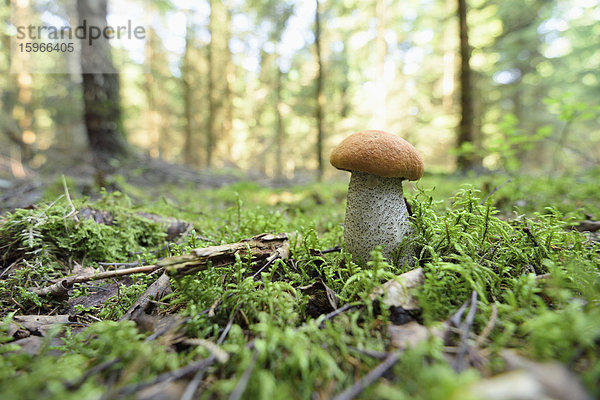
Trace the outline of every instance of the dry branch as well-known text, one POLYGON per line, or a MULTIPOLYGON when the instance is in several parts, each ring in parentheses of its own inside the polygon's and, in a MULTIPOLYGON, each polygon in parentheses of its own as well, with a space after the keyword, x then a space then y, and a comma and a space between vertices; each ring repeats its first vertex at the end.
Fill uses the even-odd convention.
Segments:
POLYGON ((67 295, 70 288, 76 283, 81 283, 90 281, 106 279, 129 275, 137 273, 147 273, 152 272, 163 267, 157 265, 148 265, 139 267, 102 272, 92 275, 77 275, 65 278, 49 286, 41 288, 31 288, 30 291, 41 296, 50 295, 59 297, 67 295))
POLYGON ((150 273, 163 268, 170 277, 179 277, 206 269, 234 264, 236 253, 241 257, 249 257, 257 261, 265 261, 270 264, 279 258, 286 260, 289 256, 289 240, 287 234, 283 233, 275 235, 266 233, 234 243, 191 250, 189 254, 165 258, 152 265, 102 272, 93 275, 87 274, 71 276, 63 279, 49 286, 41 288, 30 288, 31 292, 41 296, 50 295, 58 297, 66 296, 69 290, 74 284, 97 280, 114 278, 139 273, 150 273))
POLYGON ((174 277, 178 277, 200 271, 210 267, 219 267, 231 264, 235 262, 235 256, 237 253, 241 257, 246 257, 250 256, 257 261, 265 261, 269 262, 271 257, 273 259, 279 258, 286 259, 289 255, 289 247, 288 236, 284 233, 275 235, 269 234, 262 234, 236 243, 214 246, 193 250, 188 254, 167 258, 158 262, 157 265, 164 268, 168 275, 174 277))
POLYGON ((366 375, 341 393, 334 397, 334 400, 350 400, 355 398, 362 393, 363 390, 375 382, 380 378, 392 367, 399 361, 401 354, 400 352, 392 352, 378 365, 366 375))
POLYGON ((582 232, 595 232, 600 231, 600 221, 586 220, 582 221, 581 220, 578 224, 573 226, 572 229, 582 232))
POLYGON ((149 286, 146 290, 125 313, 120 320, 132 319, 133 315, 137 312, 147 312, 147 307, 151 304, 151 300, 159 300, 171 291, 169 276, 163 273, 154 283, 149 286))

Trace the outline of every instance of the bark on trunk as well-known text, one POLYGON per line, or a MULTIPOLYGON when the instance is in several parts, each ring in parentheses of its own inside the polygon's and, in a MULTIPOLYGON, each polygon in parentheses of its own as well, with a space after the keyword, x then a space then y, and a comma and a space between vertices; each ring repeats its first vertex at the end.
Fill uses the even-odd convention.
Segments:
MULTIPOLYGON (((460 37, 460 57, 461 61, 460 76, 460 94, 461 118, 457 138, 457 149, 468 143, 475 146, 474 118, 472 92, 473 94, 472 79, 472 72, 470 66, 470 61, 471 51, 468 38, 467 11, 467 7, 466 0, 458 0, 459 31, 460 37)), ((457 159, 457 166, 459 170, 468 170, 474 168, 477 163, 475 154, 471 152, 466 152, 459 155, 457 159)))
MULTIPOLYGON (((191 56, 191 52, 193 45, 192 41, 194 36, 192 23, 188 21, 186 36, 186 43, 182 69, 182 75, 184 119, 184 138, 185 142, 184 151, 184 162, 188 165, 195 165, 197 162, 197 154, 193 136, 193 112, 192 108, 193 98, 193 91, 191 83, 192 79, 191 56)), ((189 14, 187 18, 192 18, 189 14)))
MULTIPOLYGON (((100 38, 93 41, 91 46, 85 39, 82 43, 81 61, 83 80, 84 118, 90 148, 94 156, 97 167, 102 168, 107 167, 111 159, 119 159, 128 154, 128 148, 121 131, 121 117, 119 76, 113 64, 108 39, 100 38)), ((76 3, 80 21, 86 21, 87 26, 95 26, 103 29, 107 24, 106 18, 107 12, 107 0, 81 0, 76 3)))
POLYGON ((324 121, 324 108, 323 79, 324 81, 321 48, 321 28, 320 13, 319 0, 316 0, 315 21, 315 46, 317 66, 316 91, 316 106, 315 115, 317 126, 316 157, 317 159, 317 179, 321 182, 324 171, 323 154, 324 129, 323 125, 324 121))
POLYGON ((276 86, 275 90, 276 100, 276 138, 275 142, 276 148, 275 155, 276 159, 275 162, 276 166, 275 171, 275 180, 278 182, 282 182, 285 176, 285 166, 283 160, 283 153, 285 138, 285 131, 283 117, 282 86, 282 77, 283 73, 276 62, 276 86))

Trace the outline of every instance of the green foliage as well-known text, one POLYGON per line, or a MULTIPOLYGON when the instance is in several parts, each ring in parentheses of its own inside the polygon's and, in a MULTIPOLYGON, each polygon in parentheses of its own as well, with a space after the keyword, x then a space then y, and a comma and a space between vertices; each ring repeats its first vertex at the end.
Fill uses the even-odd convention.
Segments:
MULTIPOLYGON (((92 325, 79 334, 72 334, 67 330, 63 345, 51 346, 49 344, 54 335, 45 338, 45 343, 37 356, 18 351, 17 346, 9 347, 5 345, 0 348, 0 365, 2 366, 0 376, 0 397, 4 399, 96 399, 106 392, 106 387, 93 379, 84 380, 75 390, 69 389, 69 385, 78 382, 88 368, 107 362, 115 360, 114 364, 103 370, 104 377, 123 370, 128 382, 135 382, 153 377, 157 374, 177 368, 180 362, 176 354, 167 352, 165 348, 143 340, 143 336, 137 330, 131 321, 121 322, 103 321, 92 325)), ((4 318, 4 326, 8 322, 10 318, 4 318)))
POLYGON ((371 260, 367 262, 367 266, 363 269, 359 267, 355 267, 353 273, 345 282, 340 294, 340 298, 346 301, 351 301, 356 298, 366 299, 368 295, 372 293, 374 289, 382 283, 395 277, 394 271, 396 271, 393 267, 386 263, 384 257, 381 252, 381 248, 377 248, 371 252, 371 260))
POLYGON ((177 356, 167 353, 164 348, 155 348, 152 343, 143 340, 143 335, 139 333, 132 321, 117 322, 111 321, 103 321, 92 325, 79 334, 67 333, 64 343, 64 350, 78 354, 98 364, 118 358, 119 362, 115 365, 115 369, 127 365, 138 368, 129 372, 140 374, 138 378, 147 377, 144 372, 161 372, 165 369, 172 369, 177 367, 177 356))
POLYGON ((420 294, 425 317, 435 321, 442 318, 465 301, 473 290, 478 292, 480 300, 486 303, 493 302, 502 297, 507 288, 519 288, 521 279, 528 274, 542 275, 549 272, 547 266, 551 262, 560 262, 567 251, 572 255, 580 255, 585 260, 582 254, 587 254, 585 236, 565 229, 570 220, 555 209, 547 209, 545 214, 536 213, 534 218, 520 217, 507 223, 494 215, 498 213, 489 200, 483 205, 471 187, 464 187, 453 197, 445 215, 441 219, 432 209, 433 199, 425 190, 419 193, 414 203, 416 234, 414 241, 422 247, 420 258, 427 277, 426 284, 420 294))

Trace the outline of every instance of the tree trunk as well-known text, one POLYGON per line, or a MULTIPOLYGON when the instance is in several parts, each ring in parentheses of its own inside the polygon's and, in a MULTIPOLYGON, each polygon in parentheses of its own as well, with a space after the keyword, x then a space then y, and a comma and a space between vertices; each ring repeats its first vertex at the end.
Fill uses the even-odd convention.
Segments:
POLYGON ((376 72, 375 83, 377 95, 373 100, 373 121, 372 123, 373 129, 387 129, 387 87, 388 83, 385 78, 385 65, 387 50, 387 45, 385 40, 386 20, 386 13, 385 0, 377 0, 376 5, 377 34, 375 41, 376 65, 376 72))
POLYGON ((193 91, 191 83, 192 79, 191 57, 191 53, 193 38, 194 37, 191 19, 191 15, 187 15, 188 19, 186 34, 185 52, 183 57, 182 74, 182 82, 184 117, 184 147, 183 151, 184 159, 184 163, 191 166, 196 164, 196 154, 193 135, 193 115, 192 111, 193 95, 193 91))
POLYGON ((321 182, 324 171, 323 154, 324 128, 324 105, 325 101, 323 91, 323 69, 321 49, 321 28, 319 0, 316 0, 315 19, 315 47, 317 66, 316 89, 316 104, 315 115, 317 126, 316 157, 317 157, 317 180, 321 182))
MULTIPOLYGON (((146 119, 146 129, 149 141, 149 152, 151 156, 156 157, 160 156, 159 147, 159 138, 160 134, 158 113, 156 105, 155 90, 154 92, 155 78, 154 71, 144 73, 144 88, 147 102, 146 119)), ((146 63, 151 66, 154 65, 155 41, 155 33, 151 27, 148 31, 148 38, 145 44, 145 53, 146 63)))
POLYGON ((210 43, 208 44, 207 55, 208 75, 207 90, 207 94, 209 105, 208 116, 207 114, 205 133, 206 137, 205 150, 205 167, 210 168, 212 164, 213 157, 216 140, 215 138, 216 132, 216 128, 215 124, 216 120, 217 104, 215 85, 216 73, 215 71, 218 67, 215 62, 216 44, 215 36, 217 31, 217 16, 216 9, 217 5, 215 0, 210 0, 210 12, 209 28, 211 35, 210 43))
POLYGON ((208 79, 207 88, 208 114, 206 120, 206 166, 211 168, 217 155, 221 157, 227 157, 227 153, 233 147, 232 140, 233 118, 232 90, 230 84, 234 75, 229 44, 231 36, 231 12, 227 1, 210 0, 211 9, 209 22, 210 40, 207 51, 208 79))
POLYGON ((231 25, 231 9, 225 4, 223 16, 224 20, 222 28, 223 30, 223 39, 221 42, 219 52, 223 58, 223 65, 221 71, 221 89, 223 98, 221 104, 221 118, 222 122, 221 127, 221 133, 219 137, 219 148, 222 149, 222 153, 229 158, 232 152, 234 144, 233 129, 233 117, 234 113, 233 98, 233 90, 235 78, 235 68, 232 59, 232 55, 229 46, 229 42, 232 38, 231 25))
MULTIPOLYGON (((33 157, 33 150, 31 146, 36 140, 33 124, 34 119, 33 88, 33 75, 28 71, 19 71, 16 75, 16 101, 10 101, 12 110, 12 115, 16 120, 18 129, 13 129, 9 133, 14 142, 18 144, 18 149, 12 149, 14 153, 18 153, 18 161, 28 162, 33 157)), ((14 7, 15 15, 17 21, 26 21, 31 20, 31 9, 24 7, 14 7)), ((30 56, 28 53, 22 53, 23 62, 27 62, 30 56)), ((4 39, 9 46, 4 49, 10 49, 10 40, 9 36, 3 35, 4 39)))
MULTIPOLYGON (((111 159, 119 159, 125 157, 128 153, 128 147, 121 131, 121 119, 119 75, 113 65, 108 40, 102 38, 95 40, 91 46, 83 40, 81 58, 83 82, 84 118, 90 148, 93 154, 96 166, 102 169, 108 166, 111 159)), ((77 7, 80 21, 86 20, 88 26, 96 26, 102 29, 107 26, 107 0, 78 0, 77 7)))
MULTIPOLYGON (((268 173, 268 158, 270 151, 270 147, 268 137, 268 129, 264 121, 264 117, 266 113, 267 109, 271 109, 266 99, 267 93, 271 92, 264 89, 256 92, 255 100, 252 103, 252 116, 255 120, 255 124, 252 128, 253 133, 250 139, 249 151, 252 153, 250 159, 256 160, 253 164, 253 168, 259 173, 265 177, 268 173)), ((259 88, 271 88, 267 72, 269 69, 269 63, 271 59, 271 55, 266 53, 262 47, 259 52, 260 62, 260 72, 258 78, 259 88)))
POLYGON ((464 148, 465 144, 470 144, 468 151, 461 152, 457 159, 457 165, 458 169, 463 171, 475 168, 478 164, 477 160, 477 156, 474 152, 475 146, 475 136, 474 121, 473 102, 472 95, 473 91, 472 82, 472 71, 470 67, 470 61, 471 51, 468 39, 467 12, 467 7, 466 0, 458 0, 459 31, 460 39, 460 57, 461 61, 460 76, 460 94, 461 116, 456 145, 458 149, 464 148))
POLYGON ((276 156, 275 169, 275 180, 278 182, 282 182, 284 177, 284 171, 285 167, 283 161, 283 153, 285 134, 282 110, 283 103, 282 102, 282 76, 283 74, 280 67, 275 62, 276 82, 275 92, 276 100, 276 141, 275 158, 276 156))

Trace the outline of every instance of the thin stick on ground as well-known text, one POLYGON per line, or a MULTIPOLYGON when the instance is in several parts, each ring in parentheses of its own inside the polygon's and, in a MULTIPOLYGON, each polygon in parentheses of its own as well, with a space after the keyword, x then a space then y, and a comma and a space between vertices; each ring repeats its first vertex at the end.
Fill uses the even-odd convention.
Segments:
POLYGON ((57 282, 49 286, 41 288, 30 288, 31 292, 41 296, 49 295, 58 296, 58 297, 66 295, 69 289, 76 283, 81 283, 98 280, 114 278, 139 273, 148 273, 153 272, 163 267, 159 265, 147 265, 149 266, 144 266, 118 270, 114 270, 102 272, 92 275, 84 275, 68 277, 57 282))
POLYGON ((341 245, 337 245, 332 248, 327 249, 323 250, 320 251, 321 254, 326 254, 336 252, 340 252, 341 250, 341 245))
POLYGON ((393 352, 388 355, 383 362, 378 365, 366 375, 344 391, 333 398, 333 400, 349 400, 353 399, 362 393, 362 391, 383 376, 393 365, 397 363, 400 358, 401 354, 400 352, 393 352))
POLYGON ((324 315, 324 317, 319 326, 321 328, 325 325, 325 321, 329 320, 342 313, 353 309, 358 306, 350 303, 347 303, 341 307, 329 313, 324 315))
POLYGON ((140 266, 140 262, 138 261, 134 261, 136 262, 125 262, 127 263, 119 262, 98 262, 99 267, 100 266, 119 267, 133 267, 140 266))
POLYGON ((193 378, 188 384, 183 394, 181 395, 180 400, 192 400, 198 387, 202 381, 204 377, 204 369, 201 369, 195 374, 193 378))
POLYGON ((180 379, 193 373, 208 368, 215 362, 216 358, 212 356, 205 359, 190 363, 183 367, 176 370, 158 375, 156 378, 150 381, 142 382, 125 386, 115 394, 118 396, 125 396, 130 395, 140 390, 153 385, 180 379))
POLYGON ((253 357, 249 364, 244 371, 238 382, 229 397, 229 400, 239 400, 242 396, 250 380, 250 378, 255 367, 258 357, 258 350, 254 349, 253 357))
MULTIPOLYGON (((180 399, 181 400, 189 400, 193 399, 198 387, 203 380, 204 376, 205 369, 199 369, 196 373, 191 381, 187 385, 185 390, 180 399)), ((230 330, 233 325, 234 319, 239 307, 235 309, 223 331, 215 343, 220 346, 226 338, 230 330)), ((213 362, 216 360, 216 356, 212 353, 207 360, 212 360, 213 362)))
POLYGON ((111 367, 121 360, 120 356, 112 359, 99 364, 95 366, 90 368, 78 378, 76 380, 70 381, 65 382, 64 385, 67 389, 72 391, 80 388, 83 383, 92 376, 101 372, 111 367))
POLYGON ((475 346, 477 348, 481 347, 488 337, 494 328, 497 320, 498 313, 496 304, 492 302, 491 307, 491 314, 489 319, 486 325, 482 331, 476 339, 475 346))
POLYGON ((464 322, 460 324, 460 342, 458 350, 454 364, 454 369, 458 372, 462 371, 466 368, 465 361, 465 356, 467 355, 469 347, 468 340, 474 320, 477 308, 477 292, 473 289, 470 300, 467 301, 470 302, 470 306, 469 311, 466 317, 464 322))
POLYGON ((497 191, 503 187, 510 182, 511 182, 511 178, 507 178, 503 183, 499 185, 494 188, 481 200, 479 204, 482 205, 497 191))
POLYGON ((188 254, 164 258, 151 265, 109 271, 86 275, 77 275, 65 278, 49 286, 41 288, 31 288, 31 292, 41 296, 52 295, 58 297, 66 296, 69 290, 74 284, 97 280, 114 278, 137 273, 150 273, 163 268, 170 277, 177 277, 192 274, 210 267, 216 268, 234 263, 236 255, 251 256, 254 260, 266 260, 265 268, 277 259, 287 259, 290 255, 288 236, 283 233, 278 235, 262 234, 234 243, 195 249, 188 254))

